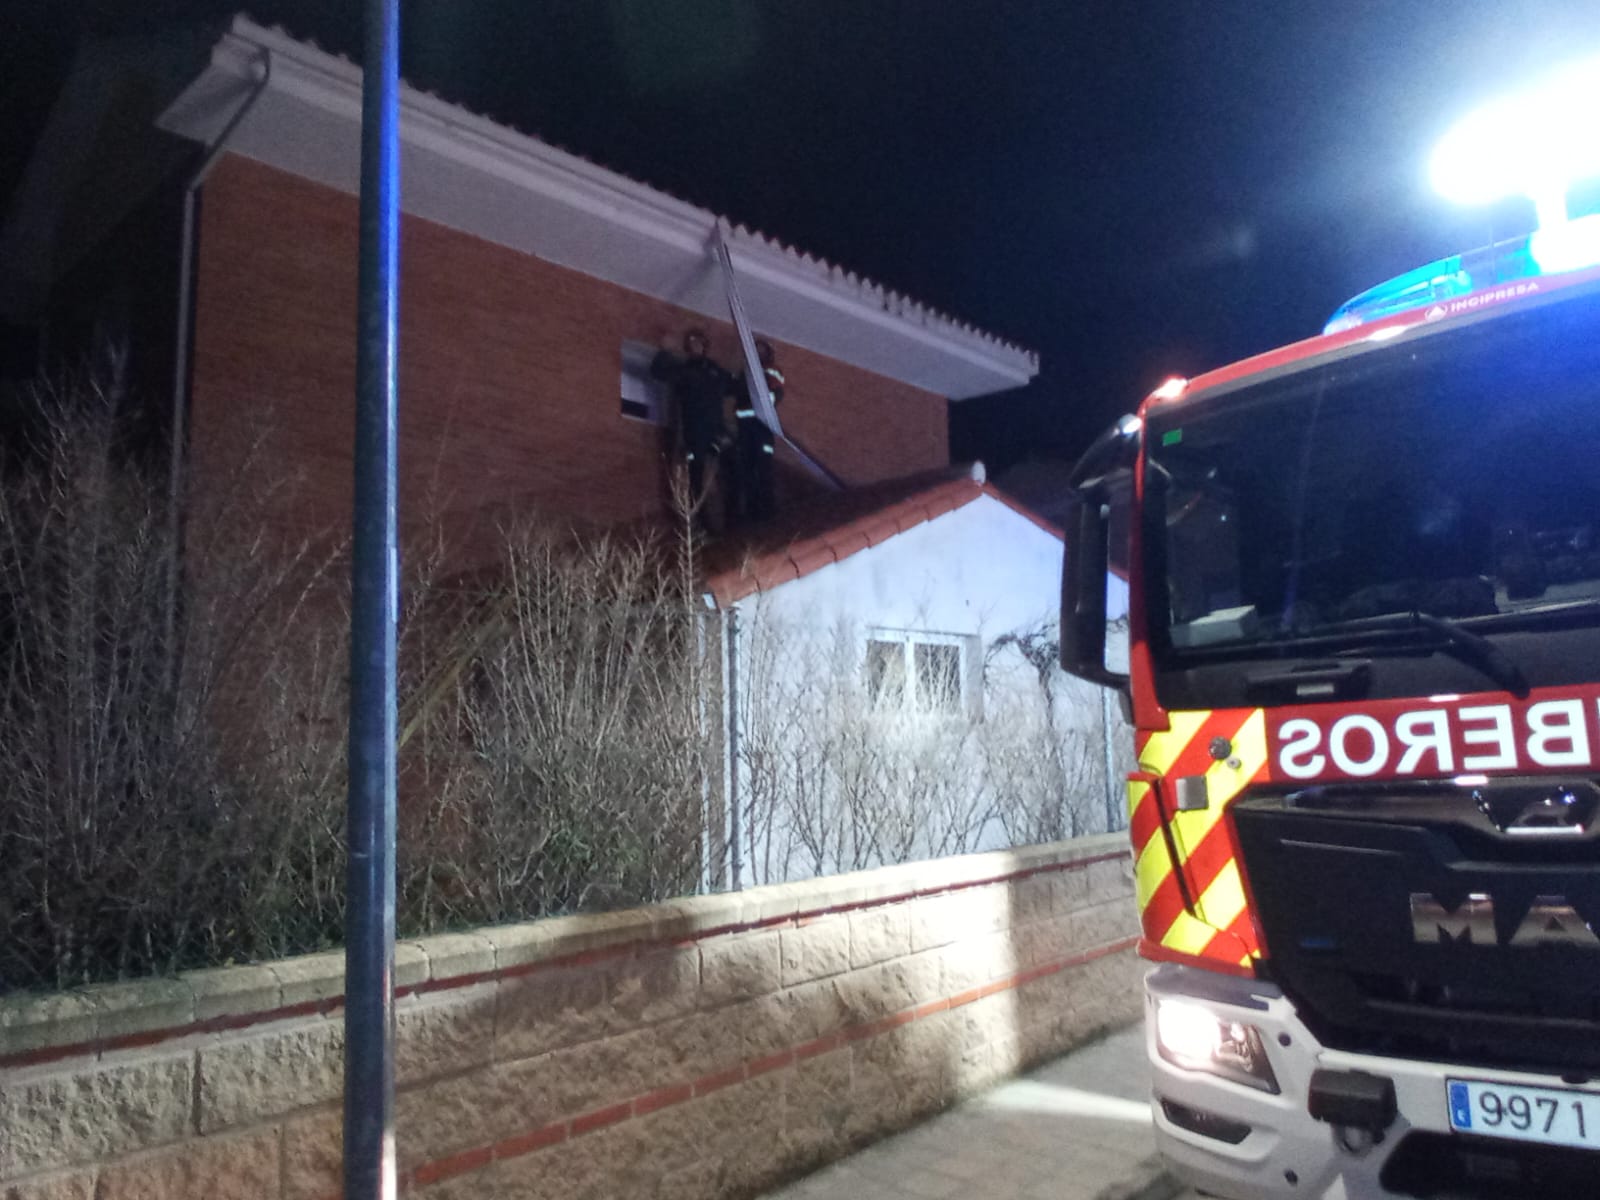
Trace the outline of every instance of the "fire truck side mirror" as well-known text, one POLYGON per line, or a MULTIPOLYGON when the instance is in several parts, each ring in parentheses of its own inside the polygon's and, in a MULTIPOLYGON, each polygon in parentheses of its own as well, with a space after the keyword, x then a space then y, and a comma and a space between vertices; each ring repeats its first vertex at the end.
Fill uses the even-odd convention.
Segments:
POLYGON ((1107 630, 1106 605, 1110 517, 1108 500, 1097 489, 1081 495, 1065 530, 1060 629, 1061 666, 1069 673, 1103 686, 1126 689, 1129 677, 1106 667, 1107 630))
POLYGON ((1142 422, 1131 414, 1118 420, 1096 440, 1075 466, 1071 478, 1077 504, 1066 522, 1060 621, 1060 662, 1064 670, 1086 680, 1127 692, 1128 675, 1109 669, 1106 663, 1107 638, 1106 601, 1110 556, 1111 513, 1115 497, 1126 499, 1142 431, 1142 422))

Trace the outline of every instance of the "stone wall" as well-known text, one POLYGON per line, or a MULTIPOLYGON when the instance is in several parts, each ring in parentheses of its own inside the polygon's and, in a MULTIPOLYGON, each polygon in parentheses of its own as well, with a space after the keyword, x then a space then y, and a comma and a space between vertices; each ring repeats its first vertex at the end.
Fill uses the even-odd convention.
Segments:
MULTIPOLYGON (((823 1162, 1139 1014, 1140 988, 1128 853, 1117 835, 683 900, 648 908, 431 937, 398 947, 397 1143, 403 1191, 437 1200, 449 1197, 744 1197, 823 1162)), ((122 1200, 182 1197, 323 1200, 339 1194, 342 954, 338 952, 54 995, 0 999, 0 1185, 5 1200, 122 1200)))

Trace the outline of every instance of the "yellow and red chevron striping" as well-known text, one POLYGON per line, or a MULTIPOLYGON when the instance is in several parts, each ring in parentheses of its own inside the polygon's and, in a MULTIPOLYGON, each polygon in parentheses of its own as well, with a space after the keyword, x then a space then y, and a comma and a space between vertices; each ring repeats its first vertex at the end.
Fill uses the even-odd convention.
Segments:
POLYGON ((1234 710, 1215 710, 1205 715, 1204 719, 1185 744, 1180 747, 1170 763, 1158 772, 1165 776, 1204 775, 1218 760, 1212 757, 1211 742, 1219 737, 1232 745, 1251 713, 1234 710))
POLYGON ((1245 948, 1250 957, 1258 957, 1261 953, 1255 925, 1247 906, 1219 936, 1232 938, 1245 948))
POLYGON ((1193 852, 1183 858, 1186 879, 1194 896, 1198 899, 1202 898, 1225 870, 1233 864, 1235 859, 1232 841, 1225 826, 1219 823, 1210 830, 1193 852))
POLYGON ((1146 944, 1168 953, 1220 960, 1236 967, 1260 955, 1259 938, 1249 910, 1226 808, 1246 787, 1267 777, 1265 713, 1259 709, 1171 712, 1167 730, 1149 732, 1139 737, 1140 772, 1129 779, 1129 822, 1146 944), (1163 795, 1173 780, 1186 776, 1204 776, 1208 803, 1201 809, 1168 812, 1169 837, 1162 834, 1163 795), (1192 907, 1185 906, 1182 886, 1187 886, 1192 907))
POLYGON ((1151 838, 1159 835, 1161 827, 1161 818, 1158 811, 1153 789, 1146 788, 1141 798, 1131 803, 1129 822, 1130 841, 1135 860, 1141 855, 1151 838))
POLYGON ((1168 872, 1142 912, 1142 923, 1146 936, 1161 942, 1180 918, 1187 914, 1175 873, 1168 872))

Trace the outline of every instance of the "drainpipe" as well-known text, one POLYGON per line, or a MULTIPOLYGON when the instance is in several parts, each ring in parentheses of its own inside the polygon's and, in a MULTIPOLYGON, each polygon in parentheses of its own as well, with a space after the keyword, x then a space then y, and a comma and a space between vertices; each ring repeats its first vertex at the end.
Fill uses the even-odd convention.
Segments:
POLYGON ((198 191, 239 125, 260 98, 271 78, 271 51, 262 46, 257 53, 260 75, 250 92, 206 150, 201 162, 190 178, 183 193, 172 409, 171 414, 168 493, 168 530, 169 544, 164 623, 167 647, 172 646, 176 628, 181 527, 180 507, 189 398, 194 259, 196 248, 195 216, 198 191))
MULTIPOLYGON (((717 623, 719 663, 722 659, 721 614, 712 608, 695 616, 695 664, 694 679, 696 732, 703 745, 710 742, 710 716, 709 673, 706 669, 710 647, 709 627, 714 619, 717 623)), ((700 844, 700 874, 698 886, 698 894, 711 894, 719 883, 720 867, 714 863, 715 847, 712 818, 712 776, 703 764, 699 772, 700 792, 699 822, 700 844)), ((707 595, 704 600, 709 607, 713 602, 707 595)))
POLYGON ((729 607, 725 617, 725 643, 724 686, 727 758, 725 787, 727 800, 730 873, 729 891, 742 890, 742 859, 739 772, 738 613, 737 607, 729 607))

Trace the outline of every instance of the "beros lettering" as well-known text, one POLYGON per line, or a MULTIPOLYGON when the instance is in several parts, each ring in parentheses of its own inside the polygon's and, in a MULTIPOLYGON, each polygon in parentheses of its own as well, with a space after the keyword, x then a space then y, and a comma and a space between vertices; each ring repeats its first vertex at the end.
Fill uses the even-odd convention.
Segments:
POLYGON ((1296 780, 1315 779, 1331 771, 1352 777, 1444 775, 1537 768, 1581 768, 1594 766, 1593 749, 1600 741, 1600 699, 1590 704, 1579 698, 1561 698, 1516 707, 1510 703, 1422 708, 1383 715, 1355 711, 1322 722, 1305 716, 1285 720, 1277 730, 1277 775, 1296 780))

